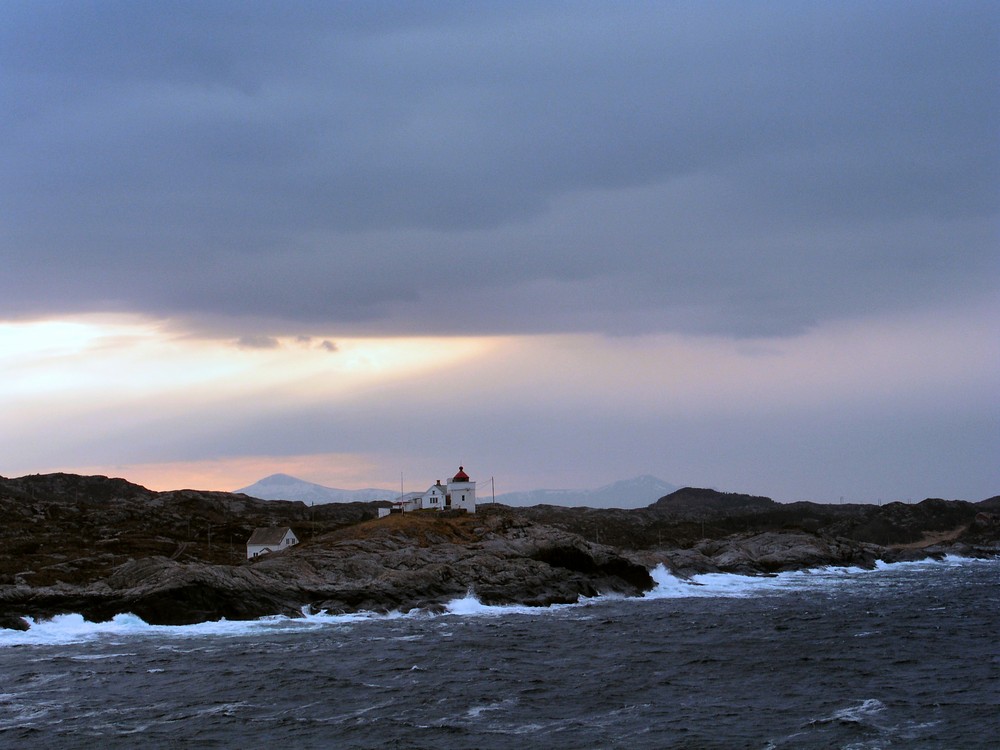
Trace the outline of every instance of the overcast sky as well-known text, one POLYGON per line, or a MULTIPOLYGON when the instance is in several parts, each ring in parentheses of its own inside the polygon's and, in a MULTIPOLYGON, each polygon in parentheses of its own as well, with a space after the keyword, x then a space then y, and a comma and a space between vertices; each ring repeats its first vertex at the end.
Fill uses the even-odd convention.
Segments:
POLYGON ((0 415, 0 475, 62 470, 116 474, 154 487, 234 489, 278 470, 337 487, 396 486, 401 472, 418 489, 464 464, 476 480, 496 476, 499 490, 594 486, 639 474, 792 500, 983 498, 1000 492, 1000 7, 995 2, 472 3, 12 2, 0 8, 0 415))

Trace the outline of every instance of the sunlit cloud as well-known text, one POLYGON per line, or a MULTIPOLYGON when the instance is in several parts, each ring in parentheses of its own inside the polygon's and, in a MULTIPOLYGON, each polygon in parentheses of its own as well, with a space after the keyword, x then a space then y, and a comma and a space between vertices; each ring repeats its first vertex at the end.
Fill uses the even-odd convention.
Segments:
POLYGON ((280 344, 277 338, 271 336, 251 335, 241 337, 237 341, 237 347, 245 349, 271 349, 278 348, 280 344))
POLYGON ((357 454, 314 454, 291 456, 242 456, 204 460, 49 467, 50 471, 68 471, 85 475, 97 474, 122 477, 151 489, 159 491, 187 488, 203 490, 232 491, 249 485, 266 476, 278 473, 285 473, 326 486, 349 489, 370 487, 373 477, 379 476, 380 466, 369 457, 357 454))
POLYGON ((227 393, 254 391, 270 386, 299 381, 318 382, 319 375, 329 394, 360 385, 368 386, 381 379, 401 378, 477 355, 484 347, 483 341, 465 338, 349 339, 336 344, 325 338, 317 348, 300 348, 275 337, 245 337, 244 345, 234 350, 222 341, 178 335, 166 323, 141 319, 116 320, 105 317, 84 317, 72 320, 0 323, 0 376, 4 385, 0 403, 9 408, 32 398, 82 400, 82 396, 99 396, 115 401, 133 395, 150 396, 167 393, 197 394, 202 389, 220 388, 227 393), (317 355, 321 353, 339 352, 337 359, 317 355))
MULTIPOLYGON (((254 416, 354 400, 364 394, 476 357, 488 348, 488 342, 474 339, 340 339, 333 357, 330 346, 297 347, 295 337, 276 338, 277 347, 234 348, 224 340, 201 339, 173 330, 167 322, 136 318, 85 317, 74 320, 0 323, 0 407, 11 430, 5 434, 12 444, 4 446, 7 466, 33 472, 41 459, 50 468, 60 463, 41 458, 50 449, 73 447, 65 457, 71 461, 90 450, 106 455, 109 466, 121 463, 110 443, 115 436, 128 431, 174 432, 174 419, 186 419, 203 431, 224 428, 228 422, 253 422, 254 416)), ((163 444, 183 441, 184 434, 161 434, 163 444)), ((118 446, 117 452, 136 451, 134 440, 118 446)), ((213 453, 220 456, 233 452, 220 442, 213 453)))
POLYGON ((445 338, 338 339, 333 352, 323 344, 333 337, 274 336, 277 347, 237 348, 230 339, 197 338, 168 321, 107 317, 0 324, 0 404, 8 429, 0 438, 4 475, 61 470, 120 475, 158 489, 186 487, 231 490, 278 471, 341 488, 395 486, 402 471, 420 485, 464 461, 479 473, 501 475, 505 490, 552 486, 592 486, 639 473, 656 473, 674 483, 730 484, 729 488, 797 497, 807 494, 811 476, 831 485, 866 456, 852 448, 835 460, 822 435, 838 433, 842 445, 862 446, 878 440, 883 462, 894 461, 896 474, 911 461, 958 465, 936 442, 952 417, 994 420, 1000 365, 996 305, 984 304, 944 311, 830 323, 794 337, 739 339, 710 336, 654 335, 611 337, 589 334, 445 338), (924 436, 914 446, 909 433, 924 436))

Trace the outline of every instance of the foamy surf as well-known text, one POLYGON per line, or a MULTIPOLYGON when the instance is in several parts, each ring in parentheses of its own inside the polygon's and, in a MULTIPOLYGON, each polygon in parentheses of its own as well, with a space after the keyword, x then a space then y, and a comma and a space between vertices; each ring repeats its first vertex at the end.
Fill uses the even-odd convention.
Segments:
POLYGON ((882 560, 877 560, 875 566, 877 570, 886 570, 919 567, 930 565, 958 566, 965 565, 979 561, 975 558, 971 558, 948 554, 939 559, 928 558, 919 560, 889 563, 882 560))
POLYGON ((306 631, 332 626, 345 626, 371 621, 383 621, 414 617, 432 617, 447 615, 470 617, 521 614, 539 614, 552 608, 517 605, 483 605, 472 592, 445 604, 442 614, 436 615, 421 611, 378 613, 366 611, 342 614, 331 614, 325 611, 313 612, 306 606, 301 617, 270 616, 248 621, 219 620, 187 625, 151 625, 132 613, 119 614, 104 622, 87 621, 81 614, 64 614, 45 619, 24 618, 29 627, 26 631, 0 630, 0 647, 27 645, 63 645, 98 640, 112 640, 131 637, 153 636, 194 638, 203 637, 236 637, 284 632, 306 631))
MULTIPOLYGON (((132 613, 120 614, 105 622, 92 622, 77 614, 65 614, 42 620, 25 619, 29 626, 28 631, 0 630, 0 647, 31 645, 37 646, 70 644, 98 640, 114 640, 131 637, 235 637, 311 630, 333 626, 348 626, 365 622, 417 617, 495 617, 515 615, 541 615, 549 612, 595 605, 624 597, 610 595, 583 599, 574 604, 556 604, 543 607, 520 605, 485 605, 471 592, 447 602, 439 614, 418 610, 407 612, 330 614, 325 611, 314 613, 307 606, 300 617, 272 616, 250 621, 221 620, 181 626, 150 625, 132 613)), ((656 586, 637 601, 699 597, 708 598, 737 598, 845 584, 859 576, 932 566, 995 565, 997 560, 977 560, 948 555, 945 559, 895 563, 878 562, 874 571, 855 567, 829 567, 782 573, 771 576, 749 576, 721 573, 697 575, 685 580, 674 575, 661 564, 649 572, 656 586)))
POLYGON ((940 560, 928 559, 909 562, 888 563, 877 560, 874 570, 854 566, 844 567, 831 566, 779 573, 767 576, 755 576, 724 573, 699 574, 686 579, 675 576, 661 564, 649 572, 657 586, 644 595, 643 599, 658 599, 698 597, 719 598, 749 597, 774 592, 808 589, 845 584, 858 577, 881 572, 935 566, 947 566, 952 567, 992 561, 982 561, 950 555, 940 560))
POLYGON ((866 571, 859 568, 828 568, 781 573, 770 576, 752 576, 722 573, 699 574, 687 579, 676 577, 661 564, 651 571, 651 575, 657 586, 645 594, 644 599, 686 598, 695 597, 722 598, 749 597, 765 593, 820 585, 845 580, 852 576, 866 571))
POLYGON ((886 706, 879 699, 867 699, 859 703, 834 711, 831 715, 817 719, 812 723, 828 723, 835 722, 855 724, 868 723, 877 715, 885 711, 886 706))
POLYGON ((218 620, 188 625, 151 625, 132 613, 116 614, 111 620, 100 622, 87 621, 81 614, 66 614, 40 620, 25 618, 29 626, 27 631, 0 630, 0 646, 37 645, 60 645, 85 642, 99 639, 110 640, 139 636, 196 637, 233 637, 289 631, 307 630, 330 625, 344 625, 380 616, 370 613, 362 613, 338 615, 304 613, 303 617, 271 616, 249 621, 218 620))
POLYGON ((108 640, 131 637, 154 636, 194 638, 201 637, 236 637, 283 632, 305 631, 332 626, 345 626, 366 622, 418 617, 458 616, 463 617, 491 617, 515 615, 539 615, 553 610, 593 603, 599 599, 586 599, 577 604, 560 604, 543 607, 520 605, 485 605, 471 591, 464 596, 447 602, 440 613, 434 614, 421 610, 381 613, 366 611, 342 614, 331 614, 325 611, 313 612, 306 606, 301 617, 270 616, 248 621, 219 620, 189 625, 153 625, 130 613, 120 614, 105 622, 90 622, 79 614, 66 614, 47 619, 24 618, 29 627, 27 631, 0 630, 0 647, 27 645, 61 645, 86 642, 99 639, 108 640))
POLYGON ((481 603, 475 593, 470 591, 463 597, 452 600, 444 606, 445 614, 463 616, 467 617, 517 615, 537 615, 556 610, 582 606, 598 601, 602 598, 582 598, 579 602, 572 604, 553 604, 546 606, 532 606, 516 604, 502 605, 488 605, 481 603))

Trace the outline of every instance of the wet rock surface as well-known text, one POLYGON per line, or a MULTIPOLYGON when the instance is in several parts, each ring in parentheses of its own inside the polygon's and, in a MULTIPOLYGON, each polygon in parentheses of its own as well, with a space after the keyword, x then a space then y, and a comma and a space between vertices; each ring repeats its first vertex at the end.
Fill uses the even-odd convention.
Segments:
POLYGON ((827 538, 802 532, 763 532, 765 533, 735 535, 717 540, 703 540, 689 549, 660 551, 645 555, 647 560, 661 562, 679 576, 686 577, 697 574, 722 572, 749 575, 767 574, 826 566, 850 566, 870 568, 885 555, 883 548, 872 544, 844 539, 827 538))

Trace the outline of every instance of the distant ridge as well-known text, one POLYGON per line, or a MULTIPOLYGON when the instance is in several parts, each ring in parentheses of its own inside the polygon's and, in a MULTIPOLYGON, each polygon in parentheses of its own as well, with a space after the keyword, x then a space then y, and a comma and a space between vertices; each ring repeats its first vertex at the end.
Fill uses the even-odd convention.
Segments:
MULTIPOLYGON (((621 480, 596 489, 540 489, 532 491, 497 494, 497 502, 513 506, 554 505, 571 507, 616 508, 624 509, 645 507, 659 498, 680 488, 650 475, 643 475, 631 479, 621 480)), ((399 495, 399 490, 370 488, 355 490, 338 489, 306 481, 284 473, 277 472, 235 492, 266 500, 296 500, 311 504, 355 502, 369 502, 375 500, 397 500, 399 495)), ((478 499, 480 503, 489 502, 488 487, 481 485, 478 499)))
POLYGON ((287 500, 300 501, 310 504, 318 504, 360 502, 368 502, 376 500, 395 500, 398 496, 398 491, 384 489, 370 488, 351 490, 333 488, 310 482, 282 473, 278 473, 266 477, 248 486, 234 491, 265 500, 287 500))
POLYGON ((686 487, 677 489, 669 494, 660 498, 652 506, 657 508, 684 509, 699 509, 710 508, 714 510, 725 510, 743 508, 770 509, 779 504, 770 498, 739 493, 727 492, 721 492, 713 489, 686 487))
MULTIPOLYGON (((512 506, 554 505, 574 507, 613 508, 635 508, 644 507, 666 494, 676 491, 678 487, 651 475, 643 475, 631 479, 621 480, 599 488, 589 490, 543 489, 525 492, 516 492, 497 495, 497 501, 512 506)), ((480 501, 486 501, 486 497, 482 496, 480 501)))
POLYGON ((753 513, 774 510, 781 505, 770 498, 739 493, 721 492, 713 489, 686 487, 677 490, 659 499, 648 507, 652 510, 680 514, 724 513, 729 514, 753 513))

